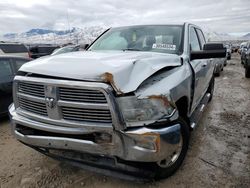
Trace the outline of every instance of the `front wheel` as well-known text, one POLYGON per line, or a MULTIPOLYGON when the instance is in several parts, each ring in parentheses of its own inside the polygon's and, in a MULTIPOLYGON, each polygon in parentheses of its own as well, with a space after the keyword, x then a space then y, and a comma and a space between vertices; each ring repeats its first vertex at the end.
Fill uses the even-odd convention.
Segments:
POLYGON ((189 127, 187 123, 181 118, 180 118, 177 120, 181 127, 180 143, 179 143, 178 147, 171 156, 156 163, 157 167, 155 177, 155 179, 161 179, 166 178, 174 174, 176 171, 181 165, 186 155, 188 149, 189 141, 189 127))

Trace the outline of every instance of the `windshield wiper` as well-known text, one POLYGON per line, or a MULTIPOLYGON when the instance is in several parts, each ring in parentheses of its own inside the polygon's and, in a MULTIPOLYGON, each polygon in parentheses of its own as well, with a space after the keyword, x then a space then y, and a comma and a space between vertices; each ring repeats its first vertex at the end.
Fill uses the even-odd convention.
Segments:
POLYGON ((142 51, 142 50, 134 48, 128 48, 124 49, 121 50, 125 51, 142 51))

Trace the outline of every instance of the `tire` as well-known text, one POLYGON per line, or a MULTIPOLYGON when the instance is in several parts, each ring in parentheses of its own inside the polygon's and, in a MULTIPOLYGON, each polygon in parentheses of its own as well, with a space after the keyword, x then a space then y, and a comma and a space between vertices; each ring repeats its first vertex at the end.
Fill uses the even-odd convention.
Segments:
POLYGON ((250 78, 250 67, 248 66, 246 67, 245 68, 245 76, 246 78, 250 78))
MULTIPOLYGON (((162 162, 159 162, 155 165, 157 165, 155 177, 156 180, 163 179, 168 177, 174 174, 181 165, 184 160, 187 153, 189 143, 189 139, 190 135, 189 128, 188 124, 180 117, 177 121, 181 126, 181 132, 182 144, 179 156, 178 157, 174 163, 169 166, 165 167, 163 167, 159 164, 162 162)), ((164 161, 163 159, 162 161, 164 161)))
POLYGON ((211 95, 208 101, 209 102, 212 100, 214 92, 214 84, 215 82, 214 75, 211 80, 208 88, 207 93, 211 93, 209 94, 211 95))

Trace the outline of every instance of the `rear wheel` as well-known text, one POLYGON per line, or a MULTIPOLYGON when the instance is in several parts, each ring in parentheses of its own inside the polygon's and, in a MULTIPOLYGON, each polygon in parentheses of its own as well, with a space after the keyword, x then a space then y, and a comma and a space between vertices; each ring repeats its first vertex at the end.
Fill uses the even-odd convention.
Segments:
POLYGON ((161 179, 166 178, 174 174, 176 171, 181 165, 186 155, 188 149, 189 139, 189 127, 187 123, 182 119, 184 118, 180 118, 177 120, 180 125, 181 125, 181 130, 180 141, 177 149, 170 155, 171 156, 167 158, 157 162, 157 167, 155 177, 155 179, 161 179))

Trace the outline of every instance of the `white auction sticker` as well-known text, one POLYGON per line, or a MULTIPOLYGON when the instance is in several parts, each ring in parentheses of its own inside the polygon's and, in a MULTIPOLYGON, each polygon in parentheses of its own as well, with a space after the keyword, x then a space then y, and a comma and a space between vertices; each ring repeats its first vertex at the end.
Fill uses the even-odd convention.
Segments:
POLYGON ((176 45, 168 44, 156 44, 155 42, 152 46, 152 48, 157 49, 174 50, 176 50, 176 45))

